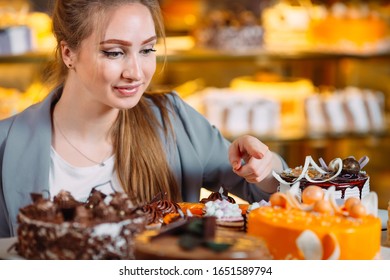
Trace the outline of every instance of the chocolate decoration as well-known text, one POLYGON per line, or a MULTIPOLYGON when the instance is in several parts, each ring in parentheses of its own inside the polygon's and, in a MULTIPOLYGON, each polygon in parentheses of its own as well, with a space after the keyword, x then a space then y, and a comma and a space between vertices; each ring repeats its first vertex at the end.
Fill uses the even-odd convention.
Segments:
POLYGON ((167 199, 166 196, 167 196, 166 192, 163 196, 161 193, 157 195, 151 200, 151 202, 141 207, 142 211, 147 214, 148 218, 149 224, 161 223, 162 225, 163 221, 163 218, 168 214, 175 213, 179 213, 181 210, 180 206, 175 202, 167 199))
POLYGON ((33 203, 37 203, 38 201, 43 199, 43 195, 40 193, 31 193, 30 196, 33 202, 33 203))
POLYGON ((97 205, 102 201, 103 201, 106 196, 106 195, 98 190, 94 189, 93 189, 90 194, 87 200, 86 205, 87 208, 93 208, 97 205))
POLYGON ((201 199, 200 202, 204 204, 210 201, 220 200, 224 200, 224 199, 231 203, 235 204, 236 202, 234 198, 228 195, 229 194, 227 190, 223 187, 225 186, 221 186, 222 190, 222 194, 221 191, 217 192, 213 192, 206 198, 201 199))
POLYGON ((361 170, 359 162, 355 159, 351 157, 350 157, 343 159, 343 165, 341 173, 344 174, 350 174, 357 175, 360 171, 361 170))
POLYGON ((55 197, 54 195, 53 202, 60 208, 67 209, 74 208, 79 205, 81 203, 74 199, 74 197, 67 191, 63 191, 62 189, 55 197))

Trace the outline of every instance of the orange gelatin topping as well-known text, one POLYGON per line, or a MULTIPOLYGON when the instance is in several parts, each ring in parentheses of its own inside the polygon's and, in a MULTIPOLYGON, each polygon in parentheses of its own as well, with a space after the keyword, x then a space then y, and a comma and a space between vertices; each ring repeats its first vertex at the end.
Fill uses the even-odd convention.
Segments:
POLYGON ((321 213, 310 211, 303 211, 299 209, 287 209, 279 207, 264 206, 251 211, 248 217, 248 221, 247 234, 260 237, 265 240, 271 253, 275 259, 303 259, 302 253, 299 249, 296 241, 303 231, 311 229, 322 243, 323 258, 326 258, 334 248, 335 244, 327 241, 330 233, 334 236, 340 249, 340 254, 339 259, 361 260, 375 259, 380 251, 381 231, 381 223, 380 219, 371 215, 367 215, 357 218, 347 217, 340 214, 326 213, 321 213))
POLYGON ((179 202, 178 204, 185 215, 186 214, 188 209, 193 215, 197 215, 201 216, 203 215, 203 211, 204 205, 203 203, 199 203, 183 202, 179 202))
POLYGON ((239 208, 241 209, 243 215, 245 215, 247 212, 247 210, 249 206, 249 204, 239 204, 239 208))

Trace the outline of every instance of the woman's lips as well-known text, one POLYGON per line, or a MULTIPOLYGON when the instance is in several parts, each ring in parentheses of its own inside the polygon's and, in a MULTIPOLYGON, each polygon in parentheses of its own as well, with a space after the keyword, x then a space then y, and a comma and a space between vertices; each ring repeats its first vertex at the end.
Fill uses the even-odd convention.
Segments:
POLYGON ((125 96, 132 96, 136 94, 141 86, 141 84, 137 84, 137 85, 114 87, 114 88, 120 95, 125 96))

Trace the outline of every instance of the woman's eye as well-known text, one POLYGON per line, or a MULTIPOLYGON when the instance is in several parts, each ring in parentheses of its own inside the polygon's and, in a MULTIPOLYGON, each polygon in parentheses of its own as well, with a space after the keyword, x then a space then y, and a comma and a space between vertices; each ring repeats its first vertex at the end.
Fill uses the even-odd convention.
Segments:
POLYGON ((156 49, 150 48, 149 49, 145 49, 141 50, 141 54, 146 55, 147 55, 153 52, 156 52, 156 49))
POLYGON ((106 57, 111 58, 117 58, 121 56, 122 54, 123 56, 123 52, 115 51, 102 51, 102 52, 106 57))

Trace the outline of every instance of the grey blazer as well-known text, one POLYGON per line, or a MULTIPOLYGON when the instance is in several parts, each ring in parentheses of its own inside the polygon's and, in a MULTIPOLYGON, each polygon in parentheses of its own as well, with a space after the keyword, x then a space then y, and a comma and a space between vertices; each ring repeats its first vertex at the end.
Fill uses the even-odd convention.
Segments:
MULTIPOLYGON (((49 190, 50 151, 52 134, 51 111, 52 105, 57 102, 62 92, 62 87, 52 91, 45 100, 30 107, 21 113, 0 122, 0 237, 8 237, 16 235, 18 210, 31 202, 30 193, 34 192, 39 193, 49 190)), ((212 191, 217 191, 222 184, 232 193, 250 202, 258 201, 269 198, 269 194, 262 191, 255 185, 247 183, 244 179, 233 173, 228 158, 228 147, 230 143, 199 113, 180 99, 176 93, 169 95, 175 109, 170 114, 175 134, 175 140, 164 139, 169 163, 181 188, 183 201, 199 201, 200 188, 204 187, 212 191)), ((158 117, 160 116, 157 107, 151 103, 158 117)))

